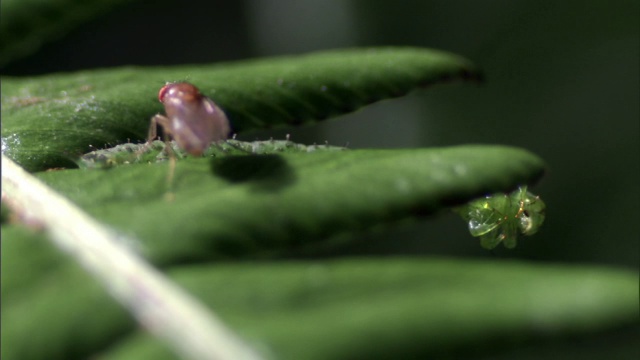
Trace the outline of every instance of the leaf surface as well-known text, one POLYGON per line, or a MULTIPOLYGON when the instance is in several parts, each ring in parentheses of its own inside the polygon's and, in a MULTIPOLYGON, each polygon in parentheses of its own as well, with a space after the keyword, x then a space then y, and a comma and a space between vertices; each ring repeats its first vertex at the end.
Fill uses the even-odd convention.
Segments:
POLYGON ((146 138, 150 117, 164 110, 157 99, 158 90, 167 82, 188 80, 200 88, 201 92, 211 98, 227 113, 235 132, 244 132, 248 130, 313 122, 352 111, 366 105, 383 99, 401 96, 422 86, 453 80, 477 78, 478 72, 468 61, 455 55, 434 50, 414 48, 373 48, 329 51, 305 55, 211 65, 200 65, 158 68, 124 68, 86 71, 68 74, 56 74, 31 78, 3 78, 2 101, 2 151, 29 171, 37 171, 58 167, 75 167, 74 160, 94 147, 100 148, 146 138))
POLYGON ((544 172, 544 163, 536 156, 521 149, 498 146, 461 146, 446 148, 422 149, 325 151, 254 155, 227 156, 195 159, 189 158, 178 162, 172 190, 174 201, 166 201, 168 168, 167 163, 120 166, 109 170, 69 170, 40 173, 39 177, 98 219, 114 227, 117 231, 135 236, 142 251, 154 262, 163 264, 285 252, 325 240, 342 233, 353 233, 378 225, 435 213, 451 205, 457 205, 484 194, 510 190, 521 184, 535 182, 544 172))
MULTIPOLYGON (((544 340, 560 336, 579 335, 637 323, 637 274, 626 271, 589 267, 422 257, 418 258, 383 258, 300 261, 259 261, 175 266, 167 270, 170 277, 213 309, 243 337, 270 359, 385 359, 490 354, 526 343, 544 346, 544 340)), ((107 359, 175 359, 163 345, 138 331, 134 321, 74 264, 43 240, 15 227, 3 228, 2 254, 3 340, 2 357, 25 359, 65 359, 97 356, 107 359), (34 277, 29 274, 45 270, 47 275, 34 277)))

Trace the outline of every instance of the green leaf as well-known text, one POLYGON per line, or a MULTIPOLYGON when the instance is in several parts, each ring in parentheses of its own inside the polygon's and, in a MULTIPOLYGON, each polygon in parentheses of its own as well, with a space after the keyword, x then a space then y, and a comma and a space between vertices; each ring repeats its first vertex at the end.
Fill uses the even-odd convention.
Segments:
MULTIPOLYGON (((157 158, 155 145, 139 158, 130 143, 81 157, 92 146, 144 138, 151 115, 163 111, 155 96, 161 83, 189 78, 226 111, 236 131, 317 121, 387 98, 402 95, 418 87, 450 79, 467 79, 476 74, 467 61, 452 55, 424 49, 371 49, 335 51, 296 57, 197 67, 105 70, 22 79, 5 79, 2 97, 2 150, 32 171, 56 167, 74 167, 78 161, 84 169, 41 172, 36 175, 99 220, 133 241, 127 244, 156 265, 171 272, 172 276, 214 309, 240 333, 277 358, 371 357, 385 352, 427 354, 468 342, 469 333, 448 333, 451 343, 440 341, 423 345, 408 334, 429 335, 436 326, 420 310, 423 303, 447 302, 453 292, 432 292, 436 274, 450 276, 448 283, 470 286, 479 278, 468 279, 460 274, 486 274, 482 267, 465 268, 465 261, 450 261, 431 268, 424 262, 381 260, 326 263, 270 263, 210 264, 214 259, 276 259, 303 251, 342 235, 421 216, 430 215, 487 193, 504 192, 536 181, 544 171, 542 159, 522 149, 498 146, 465 146, 432 149, 348 150, 326 147, 306 147, 286 142, 243 143, 231 141, 203 157, 178 160, 172 184, 167 182, 170 164, 157 158), (330 282, 306 278, 309 268, 326 267, 330 282), (253 313, 242 308, 251 305, 255 290, 270 290, 269 295, 258 299, 253 313), (300 321, 311 326, 298 332, 300 321)), ((160 346, 136 333, 136 325, 78 267, 42 242, 42 237, 5 223, 2 232, 2 260, 3 319, 12 330, 3 334, 3 341, 16 345, 2 350, 3 357, 27 359, 107 356, 136 358, 146 351, 167 357, 160 346)), ((620 322, 609 317, 594 326, 599 328, 620 322)), ((485 309, 488 299, 472 313, 485 309)), ((465 309, 454 301, 452 308, 465 309)))
MULTIPOLYGON (((350 259, 313 261, 219 263, 172 267, 167 273, 170 277, 213 309, 242 336, 271 359, 377 359, 422 358, 490 354, 523 344, 546 345, 545 340, 586 334, 637 323, 637 273, 610 269, 497 261, 425 258, 350 259)), ((2 257, 3 333, 2 359, 60 359, 100 357, 106 359, 171 359, 176 358, 159 343, 139 332, 134 322, 72 262, 39 237, 15 227, 3 227, 2 257)))
POLYGON ((2 340, 4 344, 14 343, 18 346, 1 346, 1 358, 40 359, 67 359, 76 358, 73 354, 95 352, 127 331, 132 331, 134 324, 127 312, 116 304, 96 282, 71 259, 64 256, 44 238, 44 234, 36 233, 32 230, 10 225, 2 225, 2 252, 1 292, 3 300, 2 312, 3 324, 11 324, 12 331, 2 331, 2 340), (32 346, 24 346, 31 341, 32 346), (49 351, 49 355, 42 355, 49 351), (92 325, 93 320, 97 326, 92 325))
POLYGON ((485 193, 510 190, 521 184, 535 182, 543 172, 544 164, 538 157, 521 149, 497 146, 461 146, 448 148, 385 150, 360 150, 230 156, 207 158, 189 158, 178 162, 173 187, 173 201, 166 201, 168 167, 166 163, 121 166, 105 171, 71 170, 40 173, 39 177, 97 218, 124 233, 135 234, 144 253, 154 262, 162 264, 215 258, 284 252, 330 238, 337 234, 362 230, 381 224, 434 213, 448 206, 460 204, 485 193))
POLYGON ((63 1, 55 0, 3 0, 0 4, 0 67, 5 65, 12 61, 29 54, 35 51, 45 43, 60 37, 82 23, 86 22, 124 2, 128 2, 131 0, 67 0, 63 1))
POLYGON ((478 73, 468 61, 455 55, 434 50, 413 48, 374 48, 330 51, 307 55, 257 60, 224 64, 157 68, 125 68, 50 75, 25 79, 3 77, 2 102, 2 152, 31 172, 60 167, 75 167, 75 160, 94 146, 99 148, 145 138, 151 116, 164 111, 157 99, 157 91, 166 82, 186 79, 199 87, 202 93, 214 99, 227 114, 236 132, 284 125, 288 126, 317 121, 355 110, 365 105, 387 98, 402 96, 419 87, 452 80, 477 78, 478 73))

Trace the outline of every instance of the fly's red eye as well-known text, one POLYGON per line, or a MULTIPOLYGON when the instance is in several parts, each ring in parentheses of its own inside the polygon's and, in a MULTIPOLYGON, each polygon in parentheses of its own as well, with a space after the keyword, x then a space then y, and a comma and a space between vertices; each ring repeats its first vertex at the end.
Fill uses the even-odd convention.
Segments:
POLYGON ((166 93, 174 84, 170 83, 165 85, 160 89, 160 90, 158 94, 158 99, 161 103, 166 93))

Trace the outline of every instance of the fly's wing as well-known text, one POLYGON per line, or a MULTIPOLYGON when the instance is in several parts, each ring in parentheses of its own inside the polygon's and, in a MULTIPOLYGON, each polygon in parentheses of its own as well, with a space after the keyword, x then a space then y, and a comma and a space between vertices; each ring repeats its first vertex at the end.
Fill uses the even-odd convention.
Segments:
POLYGON ((220 141, 225 139, 229 136, 230 130, 230 126, 227 118, 223 111, 210 99, 203 96, 198 97, 192 97, 186 100, 174 98, 165 103, 165 108, 171 124, 171 129, 170 134, 180 146, 186 151, 194 155, 199 155, 214 142, 220 141))
POLYGON ((169 129, 165 129, 182 149, 191 154, 197 155, 205 150, 207 145, 202 139, 202 126, 198 123, 202 121, 204 112, 200 96, 189 96, 191 97, 177 96, 170 97, 166 96, 164 102, 166 114, 169 119, 169 129))
POLYGON ((203 110, 206 114, 207 121, 205 126, 208 132, 212 135, 210 141, 219 142, 217 141, 226 140, 229 136, 231 131, 230 124, 225 114, 211 99, 204 97, 203 106, 203 110))

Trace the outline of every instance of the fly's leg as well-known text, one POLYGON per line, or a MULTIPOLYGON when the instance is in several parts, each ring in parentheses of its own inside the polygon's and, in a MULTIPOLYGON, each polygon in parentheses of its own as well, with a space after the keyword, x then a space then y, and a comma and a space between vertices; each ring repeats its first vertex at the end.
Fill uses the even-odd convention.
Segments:
POLYGON ((157 127, 158 125, 162 126, 165 131, 169 128, 169 124, 170 122, 168 118, 159 114, 157 114, 151 118, 151 120, 146 143, 138 150, 136 154, 138 159, 144 152, 148 151, 151 146, 152 142, 157 138, 157 127))
POLYGON ((149 142, 153 137, 157 136, 156 129, 156 125, 160 125, 164 131, 165 152, 166 151, 169 158, 169 171, 167 175, 167 184, 168 192, 165 197, 169 200, 173 200, 173 194, 172 190, 175 171, 177 160, 176 161, 177 155, 173 149, 170 142, 171 130, 171 121, 168 117, 158 114, 153 117, 151 123, 151 127, 149 133, 149 142))
POLYGON ((173 182, 175 171, 177 161, 176 160, 176 154, 172 148, 170 143, 168 140, 168 136, 165 136, 165 148, 167 150, 169 157, 169 170, 167 176, 167 191, 164 196, 165 200, 170 202, 174 200, 175 196, 173 190, 173 182))
POLYGON ((164 133, 165 150, 169 157, 169 171, 167 175, 167 182, 168 192, 165 197, 169 200, 173 199, 172 187, 176 164, 176 158, 177 156, 170 143, 169 138, 171 134, 171 123, 170 119, 163 115, 157 114, 151 118, 151 123, 149 129, 147 141, 143 147, 138 152, 138 156, 148 150, 155 138, 157 138, 157 126, 162 126, 164 133))
POLYGON ((177 161, 177 155, 171 146, 168 135, 165 135, 164 139, 165 141, 165 149, 169 157, 169 171, 167 177, 167 183, 169 194, 167 194, 171 199, 173 198, 172 191, 173 180, 177 161))

